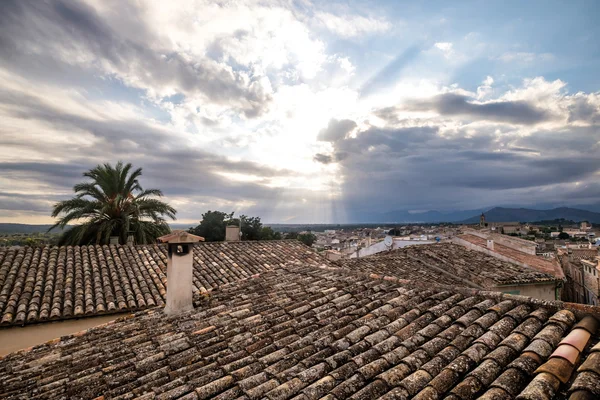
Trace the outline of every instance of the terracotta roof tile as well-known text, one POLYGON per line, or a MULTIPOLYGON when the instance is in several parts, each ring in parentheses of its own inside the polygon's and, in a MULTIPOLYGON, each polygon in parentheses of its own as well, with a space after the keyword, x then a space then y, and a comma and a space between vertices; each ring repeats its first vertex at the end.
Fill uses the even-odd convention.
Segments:
POLYGON ((456 285, 480 288, 495 288, 501 285, 536 282, 551 282, 556 280, 555 276, 513 263, 506 262, 480 252, 470 250, 462 246, 450 243, 440 243, 407 247, 377 254, 369 257, 337 260, 334 264, 347 269, 397 277, 406 279, 439 284, 456 285))
MULTIPOLYGON (((504 245, 497 242, 495 242, 493 252, 523 264, 545 276, 549 275, 559 279, 564 279, 564 274, 561 267, 558 262, 544 259, 544 258, 523 252, 504 245)), ((463 234, 458 236, 458 238, 485 249, 487 249, 487 243, 486 239, 470 234, 463 234)))
MULTIPOLYGON (((0 397, 9 399, 26 398, 94 398, 102 395, 107 398, 316 399, 472 399, 555 398, 569 392, 574 396, 597 395, 600 346, 587 349, 600 339, 589 316, 569 304, 541 301, 425 282, 372 278, 366 274, 301 264, 293 264, 267 270, 256 278, 223 285, 208 296, 195 298, 195 310, 176 317, 168 317, 159 309, 140 311, 132 318, 126 318, 0 358, 0 397), (557 355, 564 346, 577 350, 581 362, 572 366, 575 377, 563 373, 565 360, 557 355), (584 333, 568 334, 578 330, 584 332, 588 342, 582 352, 568 343, 584 333)), ((600 310, 592 307, 585 310, 600 315, 600 310)))
MULTIPOLYGON (((20 325, 48 320, 56 320, 135 310, 157 306, 164 306, 166 295, 166 274, 167 252, 165 245, 111 246, 78 246, 34 248, 30 247, 0 249, 0 321, 2 325, 20 325)), ((217 287, 236 282, 290 263, 300 262, 313 265, 330 264, 327 260, 297 241, 251 241, 237 242, 201 243, 194 246, 194 288, 197 294, 207 292, 217 287)))

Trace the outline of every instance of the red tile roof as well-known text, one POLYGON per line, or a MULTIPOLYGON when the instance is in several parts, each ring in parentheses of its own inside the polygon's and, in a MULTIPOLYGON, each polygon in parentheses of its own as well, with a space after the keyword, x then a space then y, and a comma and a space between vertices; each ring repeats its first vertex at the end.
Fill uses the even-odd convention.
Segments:
MULTIPOLYGON (((525 253, 495 242, 493 252, 516 261, 543 273, 550 274, 560 279, 564 279, 564 274, 559 263, 547 260, 543 258, 525 253)), ((457 237, 487 250, 487 240, 471 234, 462 234, 457 237)))
POLYGON ((381 253, 369 257, 338 260, 335 264, 354 270, 389 275, 407 279, 436 283, 484 288, 492 288, 502 285, 529 283, 551 282, 557 280, 556 276, 512 263, 506 262, 480 252, 474 251, 453 243, 441 243, 413 246, 409 246, 404 248, 381 253))
MULTIPOLYGON (((17 325, 135 310, 164 305, 166 290, 167 245, 149 245, 129 246, 111 245, 107 246, 74 246, 37 248, 27 247, 14 248, 0 247, 0 325, 17 325)), ((207 291, 222 285, 248 278, 255 274, 297 261, 316 265, 327 264, 328 261, 300 242, 292 241, 264 241, 200 243, 194 247, 194 290, 196 294, 207 291)))
POLYGON ((570 258, 576 260, 593 260, 600 255, 600 254, 597 249, 580 249, 574 248, 576 249, 569 249, 568 253, 570 258))
POLYGON ((195 310, 176 317, 167 317, 158 309, 140 311, 132 318, 127 318, 0 358, 0 397, 4 399, 39 398, 56 399, 60 398, 165 399, 319 399, 460 399, 563 398, 572 392, 594 398, 597 394, 600 362, 597 350, 579 352, 598 341, 598 321, 589 314, 600 316, 600 308, 556 302, 544 302, 518 296, 366 275, 338 269, 318 268, 297 263, 265 272, 258 277, 224 286, 197 302, 195 310), (566 370, 555 365, 568 341, 577 345, 577 364, 566 370), (589 338, 579 333, 580 328, 590 332, 589 338))

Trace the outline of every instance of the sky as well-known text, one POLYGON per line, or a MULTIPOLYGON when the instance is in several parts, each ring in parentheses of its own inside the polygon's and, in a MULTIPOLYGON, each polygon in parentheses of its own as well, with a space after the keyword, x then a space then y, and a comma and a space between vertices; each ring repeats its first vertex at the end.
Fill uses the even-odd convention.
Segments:
POLYGON ((83 181, 82 173, 99 164, 123 161, 143 168, 142 187, 162 189, 166 200, 178 210, 178 223, 196 223, 208 209, 257 216, 270 223, 340 223, 358 221, 362 215, 398 210, 413 212, 463 210, 516 205, 527 207, 592 206, 600 203, 600 31, 600 3, 596 1, 405 1, 369 2, 271 1, 31 1, 5 0, 0 3, 0 222, 51 223, 52 204, 73 196, 73 185, 83 181))

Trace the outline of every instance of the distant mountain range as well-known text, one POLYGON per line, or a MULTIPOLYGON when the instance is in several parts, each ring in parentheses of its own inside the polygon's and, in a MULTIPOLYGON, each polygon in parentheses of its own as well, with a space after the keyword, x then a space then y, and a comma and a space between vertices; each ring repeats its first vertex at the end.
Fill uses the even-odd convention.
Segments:
MULTIPOLYGON (((48 224, 38 225, 20 224, 16 223, 0 223, 0 234, 9 234, 22 233, 26 234, 35 233, 46 233, 52 225, 48 224)), ((63 231, 59 228, 57 228, 53 230, 52 229, 51 233, 60 233, 63 231)), ((72 226, 66 226, 65 229, 68 229, 72 226)))
MULTIPOLYGON (((496 207, 488 210, 484 209, 442 212, 438 211, 429 211, 421 213, 412 213, 400 210, 376 214, 365 215, 353 224, 370 224, 423 223, 435 223, 444 222, 469 224, 478 223, 483 211, 488 222, 531 222, 560 219, 571 220, 576 222, 585 221, 600 224, 600 213, 576 208, 563 207, 544 210, 517 208, 496 207)), ((0 223, 0 234, 27 233, 45 233, 52 225, 35 225, 8 223, 0 223)), ((170 225, 172 229, 186 229, 197 224, 187 224, 177 223, 170 225)), ((61 233, 58 229, 51 232, 61 233)), ((308 226, 316 224, 300 224, 308 226)), ((282 225, 280 224, 264 224, 268 225, 282 225)))
MULTIPOLYGON (((586 221, 593 223, 600 223, 600 213, 580 209, 564 207, 556 208, 548 210, 540 210, 521 208, 510 208, 496 207, 484 213, 487 222, 533 222, 537 221, 561 219, 570 220, 577 222, 586 221)), ((460 222, 464 223, 478 223, 480 219, 480 215, 476 215, 460 222)))
POLYGON ((577 222, 586 220, 592 223, 600 223, 600 213, 581 209, 564 207, 545 210, 541 210, 522 208, 495 207, 491 209, 482 209, 444 212, 436 211, 429 211, 421 213, 413 213, 403 210, 399 210, 376 214, 369 214, 360 218, 360 222, 369 223, 435 223, 439 222, 462 223, 478 223, 481 213, 484 213, 488 222, 532 222, 546 220, 563 219, 576 221, 577 222))
POLYGON ((442 212, 433 210, 420 213, 414 213, 404 210, 394 210, 389 212, 377 213, 371 213, 359 214, 354 217, 352 221, 358 223, 424 223, 447 222, 458 222, 469 218, 475 215, 479 215, 484 210, 476 210, 456 211, 442 212))

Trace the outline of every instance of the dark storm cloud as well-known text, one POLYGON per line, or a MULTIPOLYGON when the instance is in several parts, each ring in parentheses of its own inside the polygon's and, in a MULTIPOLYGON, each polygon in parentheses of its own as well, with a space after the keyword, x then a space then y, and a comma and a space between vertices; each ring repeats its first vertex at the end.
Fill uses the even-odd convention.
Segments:
MULTIPOLYGON (((436 134, 439 128, 433 127, 393 128, 377 128, 373 127, 363 132, 354 138, 344 138, 342 135, 334 136, 332 141, 336 150, 331 154, 326 154, 318 153, 312 158, 317 162, 324 164, 328 164, 334 162, 348 161, 352 154, 360 154, 366 152, 373 154, 392 153, 396 156, 400 156, 400 152, 408 155, 408 150, 415 145, 421 145, 432 139, 436 134)), ((348 126, 352 125, 357 126, 353 121, 348 121, 348 126)))
MULTIPOLYGON (((416 111, 435 111, 442 115, 449 116, 460 115, 470 117, 474 119, 494 121, 516 124, 530 125, 546 121, 553 117, 549 113, 523 101, 497 101, 480 104, 471 102, 469 97, 453 93, 446 93, 427 100, 408 102, 405 107, 409 110, 416 111)), ((384 116, 386 110, 389 116, 389 110, 384 109, 384 116)))
POLYGON ((588 98, 584 97, 575 97, 574 101, 575 102, 568 107, 569 113, 568 122, 584 121, 594 123, 600 123, 600 109, 591 103, 588 98))
POLYGON ((320 153, 318 153, 313 157, 314 161, 324 164, 328 164, 334 161, 332 156, 320 153))
MULTIPOLYGON (((243 112, 246 117, 251 118, 262 115, 271 100, 270 94, 263 92, 259 85, 247 81, 238 74, 220 66, 212 59, 192 60, 169 49, 157 49, 148 47, 161 41, 136 19, 124 21, 135 26, 138 37, 137 41, 122 37, 112 30, 91 7, 77 2, 65 2, 57 0, 48 2, 3 1, 0 7, 0 54, 2 64, 19 72, 22 63, 30 62, 23 54, 32 53, 39 57, 40 53, 53 63, 66 49, 76 55, 84 50, 95 58, 94 67, 106 62, 122 76, 132 77, 142 89, 151 88, 174 87, 184 94, 202 94, 215 103, 226 104, 243 112)), ((119 3, 119 7, 130 8, 134 6, 119 3)), ((135 10, 121 9, 124 13, 135 10)), ((73 60, 63 60, 69 63, 73 60)))
MULTIPOLYGON (((356 215, 395 209, 443 209, 492 206, 509 202, 527 205, 543 200, 564 198, 564 185, 570 185, 576 181, 589 181, 600 168, 600 160, 597 147, 593 149, 593 143, 600 140, 594 128, 573 128, 551 136, 545 131, 534 132, 525 138, 511 134, 510 129, 504 136, 497 136, 495 128, 481 129, 476 135, 460 130, 449 137, 439 134, 438 128, 422 127, 396 129, 371 127, 352 138, 347 138, 334 142, 334 152, 344 151, 350 154, 348 158, 339 162, 340 174, 348 179, 343 180, 344 207, 356 215), (575 150, 579 146, 588 146, 587 153, 576 158, 562 151, 561 142, 554 142, 561 137, 576 141, 575 150), (548 137, 552 138, 543 147, 541 142, 548 137)), ((328 161, 332 162, 332 155, 326 155, 328 161)))
POLYGON ((336 143, 336 150, 347 153, 360 153, 372 151, 373 146, 386 152, 398 153, 407 151, 412 147, 421 145, 435 138, 438 131, 438 127, 422 127, 400 128, 380 128, 372 127, 353 138, 348 138, 336 143))
POLYGON ((334 162, 338 162, 342 161, 347 158, 349 154, 345 152, 337 152, 330 155, 329 155, 321 153, 317 153, 313 158, 314 161, 324 164, 329 164, 334 162))
POLYGON ((327 127, 319 132, 317 139, 321 141, 335 142, 346 137, 351 131, 357 127, 357 125, 354 121, 345 119, 346 120, 341 120, 331 119, 327 127))

